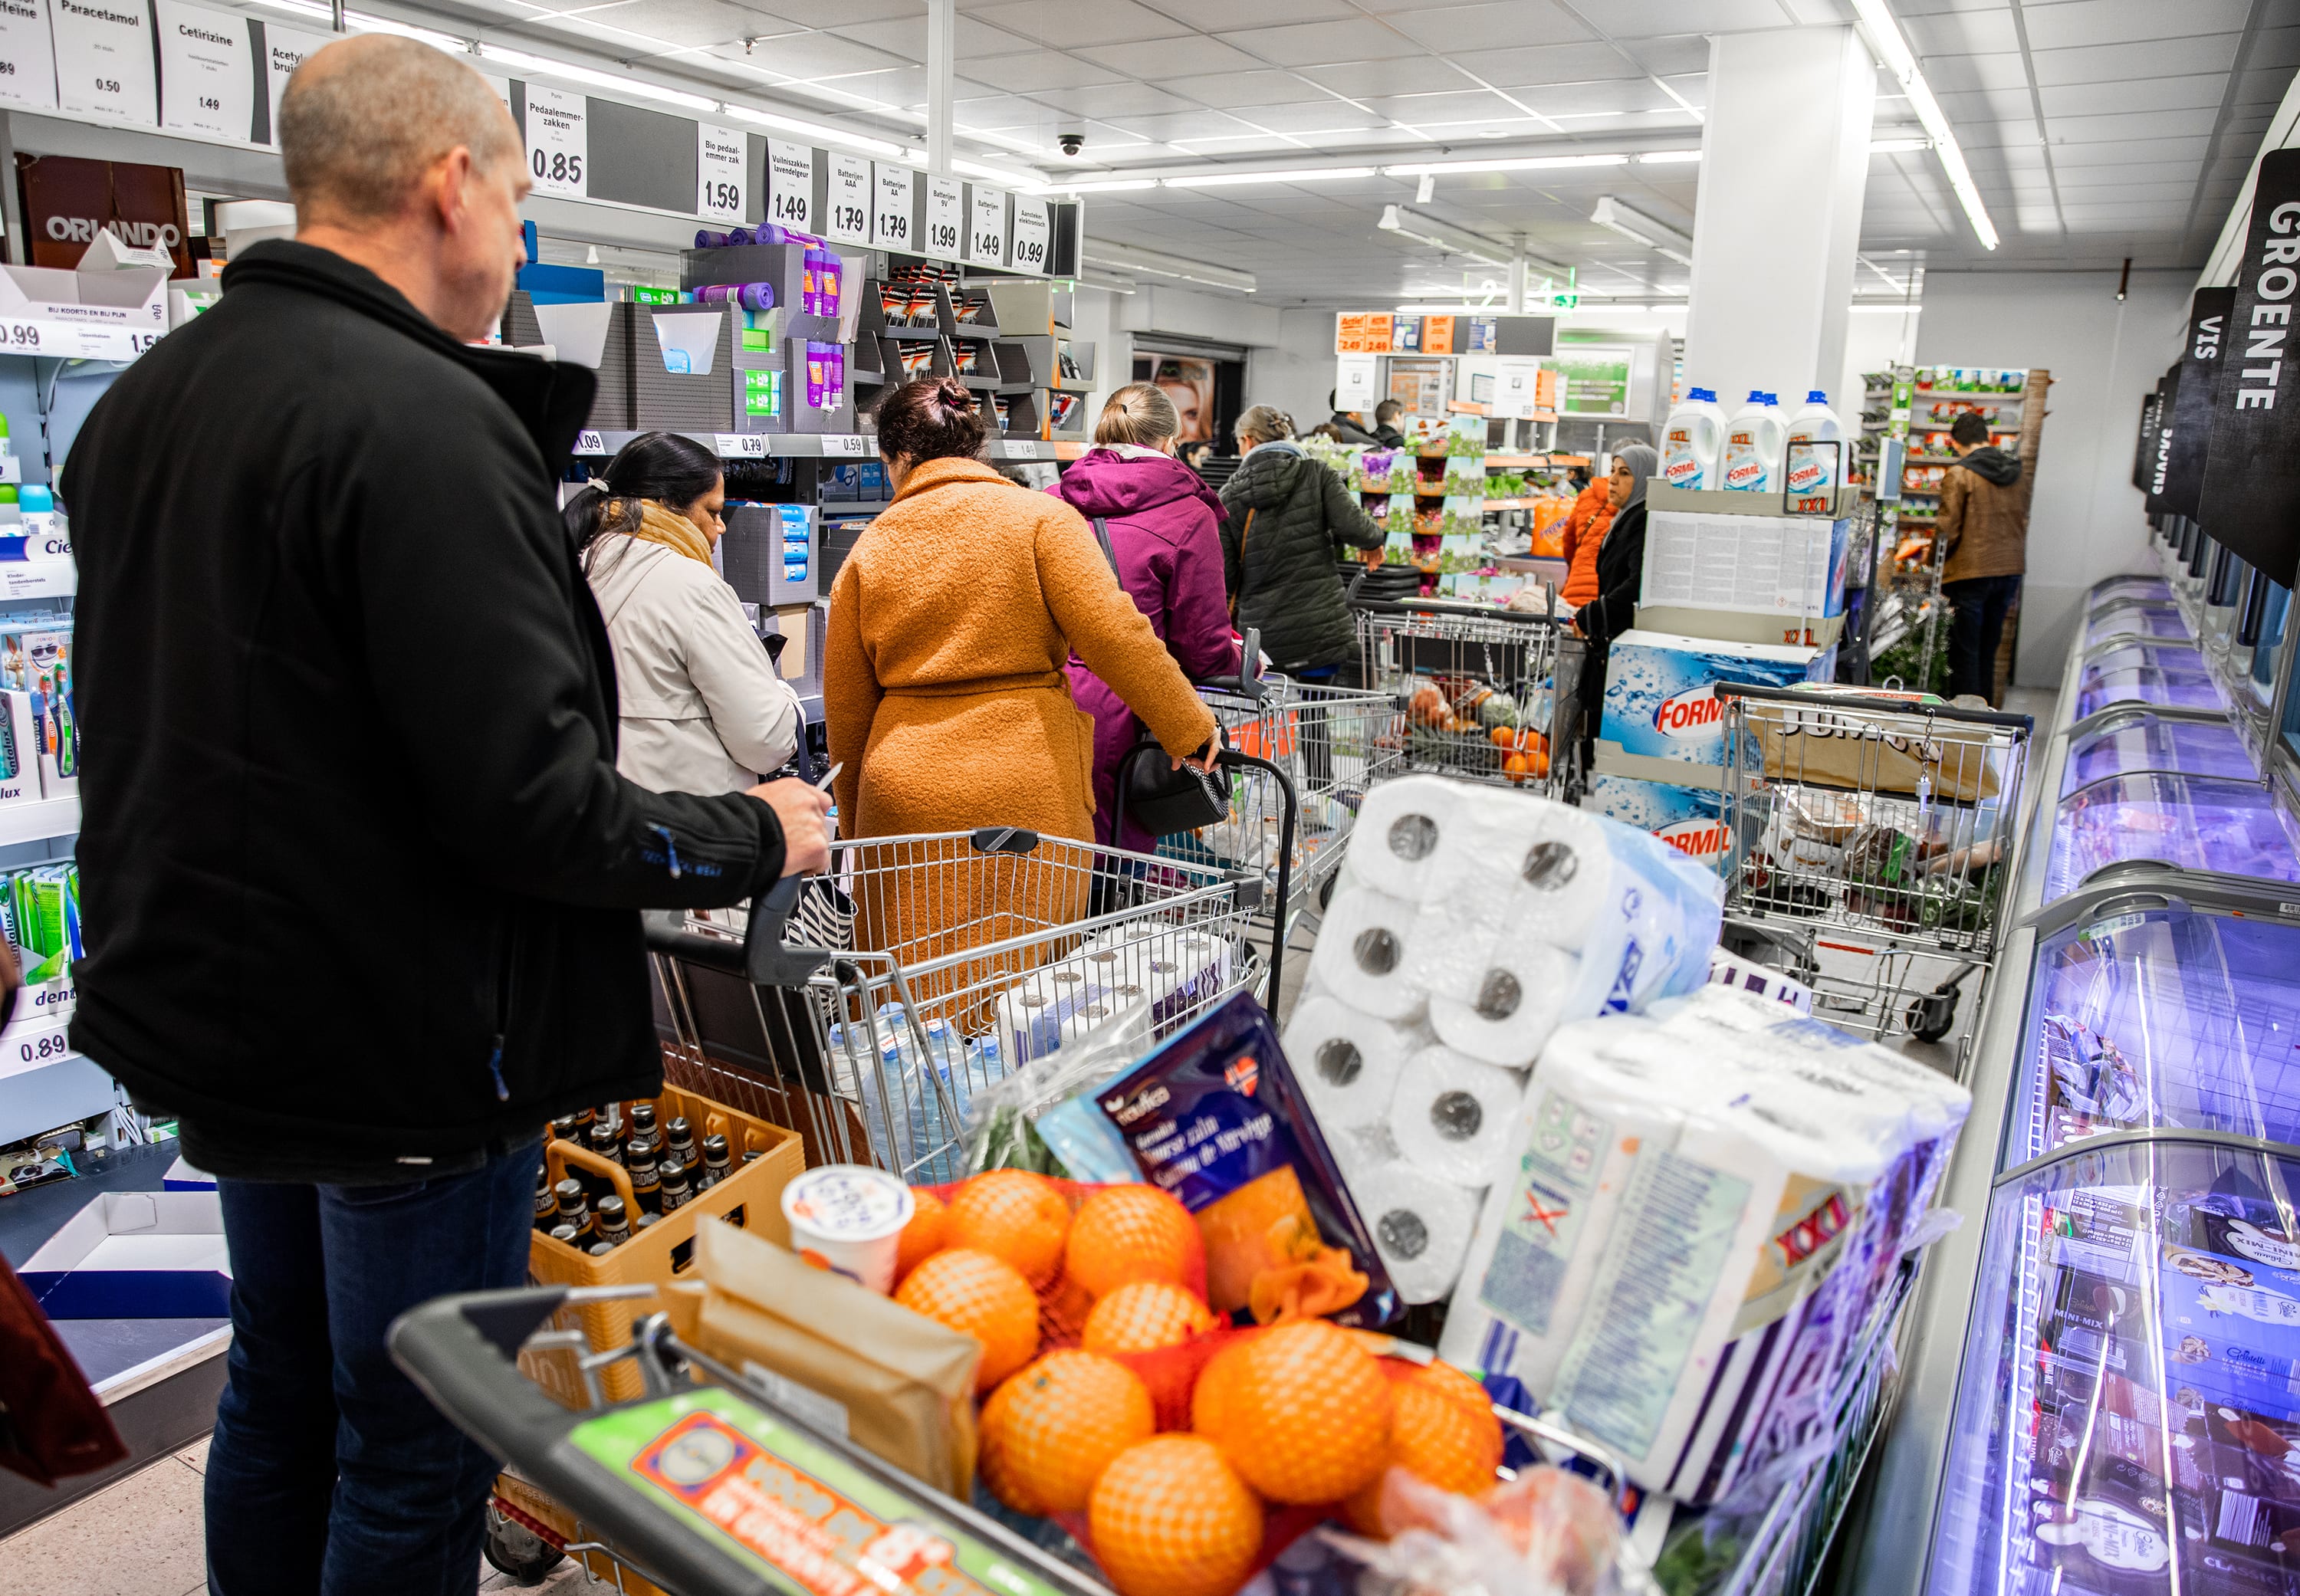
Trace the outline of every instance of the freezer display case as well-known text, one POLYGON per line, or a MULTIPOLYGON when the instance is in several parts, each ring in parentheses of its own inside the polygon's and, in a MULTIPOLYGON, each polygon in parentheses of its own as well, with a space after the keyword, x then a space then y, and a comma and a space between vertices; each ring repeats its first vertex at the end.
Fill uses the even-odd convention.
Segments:
POLYGON ((2086 619, 2079 634, 2078 647, 2085 650, 2111 640, 2128 638, 2188 639, 2190 634, 2178 607, 2169 601, 2121 600, 2094 610, 2086 619))
POLYGON ((1979 1277, 1924 1584, 1931 1592, 2013 1592, 2020 1596, 2212 1596, 2300 1592, 2300 1243, 2291 1199, 2300 1153, 2180 1142, 2126 1143, 2074 1152, 1997 1185, 1988 1204, 1979 1277))
POLYGON ((2193 644, 2160 639, 2124 641, 2105 646, 2082 662, 2078 674, 2073 715, 2079 719, 2117 702, 2135 702, 2208 710, 2222 708, 2221 696, 2204 657, 2193 644))
POLYGON ((2300 881, 2300 838, 2270 788, 2255 780, 2154 771, 2138 771, 2100 778, 2059 799, 2043 885, 2042 902, 2050 904, 2066 896, 2105 866, 2148 860, 2194 870, 2285 882, 2300 881))
POLYGON ((2240 735, 2223 719, 2178 718, 2145 708, 2112 711, 2081 730, 2071 729, 2062 777, 2062 795, 2107 777, 2138 771, 2162 771, 2248 780, 2257 780, 2258 770, 2240 735))
POLYGON ((2087 601, 2088 613, 2119 603, 2130 602, 2171 603, 2172 595, 2171 585, 2161 577, 2134 574, 2107 578, 2089 591, 2087 601))

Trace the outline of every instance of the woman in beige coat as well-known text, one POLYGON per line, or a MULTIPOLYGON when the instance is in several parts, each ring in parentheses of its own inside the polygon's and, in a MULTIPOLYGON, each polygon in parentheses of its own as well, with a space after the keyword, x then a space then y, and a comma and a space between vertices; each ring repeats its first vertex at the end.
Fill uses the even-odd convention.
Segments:
POLYGON ((610 464, 604 482, 579 492, 565 512, 612 644, 620 714, 619 772, 650 790, 710 794, 745 789, 792 758, 804 728, 796 696, 779 677, 737 597, 712 564, 712 550, 724 531, 724 482, 717 456, 684 436, 658 431, 636 437, 610 464))

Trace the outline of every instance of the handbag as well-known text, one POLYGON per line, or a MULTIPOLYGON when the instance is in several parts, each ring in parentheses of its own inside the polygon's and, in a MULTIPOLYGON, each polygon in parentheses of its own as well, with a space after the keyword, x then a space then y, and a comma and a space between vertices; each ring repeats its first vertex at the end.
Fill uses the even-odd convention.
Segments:
MULTIPOLYGON (((1199 829, 1228 819, 1230 807, 1227 780, 1188 765, 1175 768, 1154 740, 1148 737, 1121 758, 1121 769, 1126 777, 1121 807, 1124 816, 1157 837, 1199 829), (1146 756, 1138 751, 1146 747, 1154 751, 1146 756)), ((1125 590, 1104 518, 1092 518, 1093 529, 1123 594, 1125 590)))

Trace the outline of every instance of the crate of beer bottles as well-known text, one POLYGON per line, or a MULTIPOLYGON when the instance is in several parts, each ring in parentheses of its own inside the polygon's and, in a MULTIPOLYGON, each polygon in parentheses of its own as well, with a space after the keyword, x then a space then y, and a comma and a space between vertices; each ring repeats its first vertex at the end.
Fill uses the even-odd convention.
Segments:
MULTIPOLYGON (((603 1195, 610 1185, 633 1226, 643 1211, 658 1216, 604 1252, 595 1254, 537 1228, 530 1243, 530 1273, 536 1283, 589 1285, 669 1283, 693 1268, 696 1226, 704 1215, 755 1231, 785 1246, 789 1242, 779 1203, 783 1186, 804 1167, 800 1134, 667 1084, 659 1097, 623 1105, 625 1115, 645 1103, 661 1128, 683 1117, 698 1148, 713 1136, 726 1137, 729 1168, 722 1178, 664 1212, 662 1199, 635 1187, 631 1170, 621 1161, 554 1135, 545 1142, 544 1162, 552 1188, 571 1176, 603 1195)), ((627 1346, 634 1320, 654 1309, 644 1298, 562 1310, 562 1328, 580 1326, 594 1351, 627 1346)), ((590 1405, 572 1354, 557 1351, 521 1355, 529 1376, 569 1407, 590 1405)), ((604 1392, 610 1401, 628 1401, 642 1393, 636 1365, 626 1359, 604 1370, 604 1392)))

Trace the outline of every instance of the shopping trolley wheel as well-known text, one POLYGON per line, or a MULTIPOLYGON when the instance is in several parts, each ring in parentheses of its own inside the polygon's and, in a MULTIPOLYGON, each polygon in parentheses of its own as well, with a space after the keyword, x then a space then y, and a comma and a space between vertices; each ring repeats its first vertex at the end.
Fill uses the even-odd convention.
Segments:
POLYGON ((483 1554, 492 1567, 523 1585, 538 1585, 566 1557, 563 1552, 516 1521, 490 1511, 483 1554))
POLYGON ((1329 873, 1321 883, 1318 891, 1318 904, 1321 913, 1328 909, 1336 888, 1338 871, 1329 873))
POLYGON ((1954 985, 1946 985, 1932 993, 1920 996, 1912 1001, 1904 1016, 1905 1027, 1912 1036, 1921 1041, 1934 1043, 1943 1040, 1953 1027, 1958 993, 1954 985))

